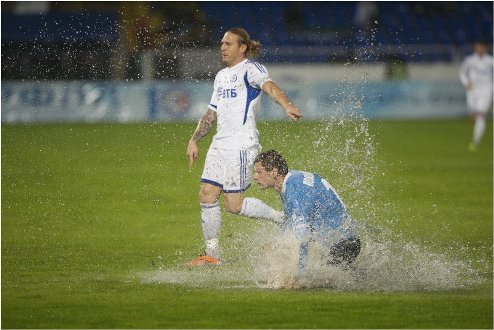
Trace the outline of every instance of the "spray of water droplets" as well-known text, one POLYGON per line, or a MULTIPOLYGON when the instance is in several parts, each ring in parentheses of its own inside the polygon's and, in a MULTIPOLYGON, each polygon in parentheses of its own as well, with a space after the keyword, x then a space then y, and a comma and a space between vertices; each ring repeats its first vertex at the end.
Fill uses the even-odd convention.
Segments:
POLYGON ((361 253, 351 267, 344 268, 327 264, 326 249, 317 243, 311 243, 307 273, 302 277, 297 277, 298 249, 294 236, 280 232, 277 226, 262 222, 255 230, 249 233, 240 234, 225 247, 225 262, 219 266, 193 267, 179 266, 140 273, 139 277, 145 283, 174 284, 195 287, 239 288, 288 289, 314 288, 344 291, 397 291, 446 290, 464 288, 480 283, 483 279, 468 261, 431 251, 421 245, 397 239, 395 233, 383 231, 372 227, 359 226, 363 241, 361 253))
POLYGON ((445 255, 430 251, 425 247, 409 242, 395 239, 396 234, 362 226, 360 230, 363 243, 361 253, 351 267, 344 268, 327 264, 326 249, 314 242, 310 247, 308 272, 302 279, 296 279, 298 259, 297 246, 294 237, 279 232, 275 229, 269 230, 265 228, 255 234, 256 242, 248 245, 251 249, 249 261, 252 268, 252 280, 259 286, 274 288, 296 288, 301 286, 307 288, 328 288, 338 290, 401 291, 457 289, 478 283, 481 279, 468 262, 460 260, 455 260, 445 255))
MULTIPOLYGON (((281 232, 275 224, 257 221, 254 227, 223 242, 225 263, 218 267, 192 268, 179 267, 149 272, 141 274, 142 281, 149 283, 166 283, 204 287, 249 287, 273 289, 284 289, 315 288, 346 291, 405 291, 458 289, 475 285, 483 281, 481 272, 468 257, 470 251, 463 247, 459 254, 440 253, 422 244, 405 239, 398 233, 382 227, 397 219, 384 219, 376 204, 391 205, 394 201, 376 202, 375 178, 385 172, 386 166, 378 155, 379 147, 369 129, 369 122, 362 112, 364 101, 361 90, 368 83, 365 73, 360 80, 342 79, 341 88, 331 92, 336 95, 334 104, 318 104, 318 109, 333 109, 312 130, 295 136, 288 130, 281 138, 285 141, 305 141, 301 143, 290 144, 291 153, 299 156, 295 159, 289 159, 290 168, 317 172, 330 181, 340 194, 357 224, 362 244, 360 255, 350 267, 338 267, 327 263, 327 248, 311 241, 309 252, 309 261, 306 274, 302 277, 297 276, 298 254, 298 244, 292 235, 281 232)), ((372 47, 359 48, 353 60, 376 58, 372 47)), ((369 46, 374 46, 377 29, 372 29, 369 46)), ((351 70, 352 63, 348 62, 343 66, 351 70)))
POLYGON ((275 224, 257 221, 253 229, 238 233, 223 242, 225 263, 221 266, 192 269, 175 268, 146 273, 141 276, 144 282, 172 283, 191 286, 242 287, 251 287, 275 289, 286 288, 319 288, 335 290, 403 291, 457 289, 479 283, 482 279, 468 258, 438 253, 418 243, 408 241, 395 232, 375 225, 386 222, 376 209, 374 177, 384 172, 377 154, 378 147, 369 130, 368 120, 360 113, 362 101, 358 95, 358 88, 363 81, 356 84, 344 97, 347 101, 342 104, 340 109, 318 124, 300 150, 301 158, 292 161, 298 169, 315 168, 337 181, 336 187, 357 223, 362 243, 361 253, 351 267, 343 268, 327 264, 327 249, 313 242, 310 246, 308 271, 304 277, 297 277, 298 246, 294 237, 281 232, 275 224))

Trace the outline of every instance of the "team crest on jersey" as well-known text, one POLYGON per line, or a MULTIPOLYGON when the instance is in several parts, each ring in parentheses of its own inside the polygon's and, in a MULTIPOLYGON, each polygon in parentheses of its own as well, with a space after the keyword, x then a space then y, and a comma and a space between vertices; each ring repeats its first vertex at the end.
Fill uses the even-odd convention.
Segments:
POLYGON ((238 74, 233 74, 235 75, 231 76, 230 82, 236 82, 238 78, 237 75, 238 74))

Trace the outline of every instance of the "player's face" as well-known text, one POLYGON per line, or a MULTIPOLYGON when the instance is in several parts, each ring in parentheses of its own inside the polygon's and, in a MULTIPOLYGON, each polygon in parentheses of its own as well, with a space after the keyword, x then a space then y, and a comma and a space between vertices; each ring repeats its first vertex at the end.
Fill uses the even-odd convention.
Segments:
POLYGON ((221 42, 221 54, 222 60, 229 68, 239 63, 245 59, 245 53, 247 46, 238 42, 238 36, 230 32, 226 32, 221 42))
POLYGON ((483 56, 487 51, 487 46, 485 44, 481 43, 475 43, 474 46, 474 50, 478 55, 483 56))
POLYGON ((261 189, 268 189, 266 188, 274 187, 274 185, 276 181, 277 170, 276 169, 272 171, 266 171, 266 169, 261 165, 262 164, 258 162, 254 164, 254 181, 259 185, 261 189))

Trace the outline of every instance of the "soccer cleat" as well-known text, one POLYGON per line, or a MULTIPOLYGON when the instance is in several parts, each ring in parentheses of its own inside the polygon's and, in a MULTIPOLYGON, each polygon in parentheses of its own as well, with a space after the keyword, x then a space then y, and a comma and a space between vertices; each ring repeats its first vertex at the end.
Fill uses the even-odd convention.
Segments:
POLYGON ((468 148, 470 152, 475 152, 477 150, 477 146, 476 144, 472 142, 473 143, 470 143, 468 148))
POLYGON ((205 255, 200 255, 200 256, 192 261, 187 265, 192 266, 196 266, 215 265, 220 265, 221 263, 222 262, 218 259, 211 256, 205 255))

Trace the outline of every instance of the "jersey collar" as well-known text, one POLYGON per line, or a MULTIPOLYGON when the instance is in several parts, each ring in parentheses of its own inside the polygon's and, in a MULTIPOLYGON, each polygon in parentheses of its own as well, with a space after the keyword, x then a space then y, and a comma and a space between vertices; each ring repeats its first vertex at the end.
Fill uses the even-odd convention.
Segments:
POLYGON ((284 196, 286 189, 286 183, 288 179, 291 175, 292 174, 290 170, 285 177, 283 183, 282 187, 282 191, 281 191, 284 196))
POLYGON ((239 63, 235 65, 232 67, 226 67, 230 70, 234 70, 242 65, 249 60, 247 58, 245 59, 239 63))

